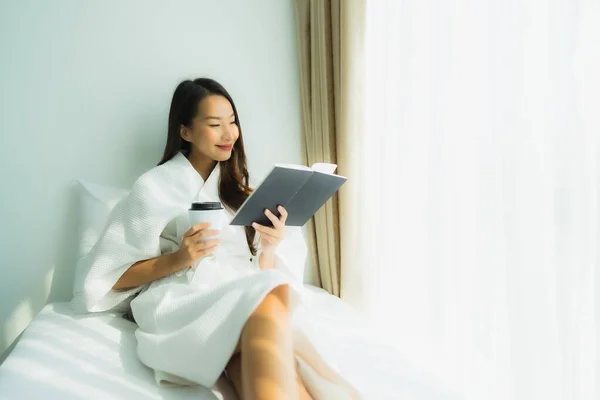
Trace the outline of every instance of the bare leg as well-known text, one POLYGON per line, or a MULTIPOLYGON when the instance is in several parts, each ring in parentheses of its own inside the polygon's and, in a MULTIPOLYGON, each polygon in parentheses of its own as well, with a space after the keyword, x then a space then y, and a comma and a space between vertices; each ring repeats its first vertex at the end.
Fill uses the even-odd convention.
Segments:
POLYGON ((298 398, 295 382, 293 348, 290 320, 288 305, 289 288, 286 284, 276 288, 268 294, 248 320, 243 330, 241 339, 242 363, 242 383, 244 400, 293 400, 298 398))
POLYGON ((243 395, 242 391, 243 389, 242 384, 241 361, 241 353, 236 353, 230 359, 226 368, 227 374, 229 379, 233 385, 240 399, 243 400, 243 395))
POLYGON ((299 395, 300 400, 313 400, 313 399, 306 388, 298 372, 298 365, 296 362, 296 379, 299 395))
MULTIPOLYGON (((243 396, 242 373, 242 368, 241 353, 237 353, 232 356, 229 362, 227 368, 227 374, 240 398, 240 399, 245 400, 243 396)), ((296 368, 296 382, 297 388, 299 395, 300 400, 313 400, 301 379, 296 368)))
POLYGON ((282 285, 272 290, 264 299, 247 321, 241 336, 239 346, 241 353, 234 354, 227 368, 228 374, 240 396, 245 400, 293 400, 299 398, 295 374, 292 339, 288 303, 289 289, 287 285, 282 285))

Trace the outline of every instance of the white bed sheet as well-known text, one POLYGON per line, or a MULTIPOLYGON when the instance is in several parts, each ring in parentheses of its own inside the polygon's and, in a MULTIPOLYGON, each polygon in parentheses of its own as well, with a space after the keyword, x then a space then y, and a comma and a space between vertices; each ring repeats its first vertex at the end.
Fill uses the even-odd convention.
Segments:
MULTIPOLYGON (((0 399, 173 399, 228 400, 237 399, 235 392, 226 379, 222 378, 211 391, 201 387, 157 387, 151 370, 140 363, 136 355, 135 324, 113 314, 77 315, 72 312, 68 303, 57 303, 46 306, 28 327, 10 355, 0 367, 0 399)), ((329 353, 339 361, 337 366, 359 391, 364 399, 385 400, 460 400, 427 373, 404 362, 398 353, 387 345, 379 344, 357 313, 342 301, 317 288, 306 286, 306 306, 297 309, 296 318, 301 318, 308 334, 324 337, 329 346, 318 350, 329 353)))
POLYGON ((237 400, 235 392, 223 376, 212 391, 202 387, 158 387, 155 381, 153 372, 138 361, 136 354, 135 324, 113 314, 77 315, 71 310, 69 303, 48 304, 30 324, 9 356, 0 367, 0 399, 154 399, 237 400))
MULTIPOLYGON (((394 348, 379 340, 366 321, 359 316, 357 312, 340 299, 329 295, 322 289, 311 288, 310 295, 305 296, 306 306, 299 309, 296 317, 301 318, 308 333, 322 338, 317 343, 328 343, 328 348, 319 348, 319 351, 331 353, 331 359, 337 360, 337 367, 345 378, 349 380, 366 400, 461 400, 451 388, 437 380, 432 373, 409 362, 394 348)), ((399 318, 391 314, 390 318, 399 318)))

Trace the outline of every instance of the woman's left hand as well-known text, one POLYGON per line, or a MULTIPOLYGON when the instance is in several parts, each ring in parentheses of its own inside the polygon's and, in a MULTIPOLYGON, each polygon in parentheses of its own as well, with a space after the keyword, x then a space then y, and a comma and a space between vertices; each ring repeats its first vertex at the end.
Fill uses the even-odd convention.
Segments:
POLYGON ((252 225, 260 235, 260 241, 262 252, 263 254, 274 255, 278 246, 285 235, 285 224, 288 214, 283 206, 278 206, 277 209, 281 215, 278 219, 269 209, 265 210, 265 214, 273 224, 273 227, 267 227, 254 222, 252 225))

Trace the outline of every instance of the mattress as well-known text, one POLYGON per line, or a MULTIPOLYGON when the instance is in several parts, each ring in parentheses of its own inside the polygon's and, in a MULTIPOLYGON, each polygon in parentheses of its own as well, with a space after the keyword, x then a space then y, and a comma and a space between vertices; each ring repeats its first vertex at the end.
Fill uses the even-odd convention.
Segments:
MULTIPOLYGON (((139 361, 136 355, 135 324, 113 314, 76 315, 71 311, 68 303, 54 303, 46 306, 27 328, 16 346, 0 368, 0 400, 13 399, 164 399, 237 400, 235 391, 223 376, 211 390, 201 387, 160 387, 156 385, 153 372, 139 361)), ((329 346, 318 349, 338 361, 336 367, 360 392, 363 399, 442 400, 460 400, 447 388, 426 371, 415 367, 393 348, 379 340, 364 319, 344 302, 320 289, 307 286, 303 307, 298 308, 294 318, 301 318, 306 331, 322 337, 329 346)))
POLYGON ((223 376, 211 390, 199 386, 191 387, 160 387, 155 383, 153 371, 142 364, 136 357, 135 324, 114 314, 78 315, 71 311, 69 303, 54 303, 46 306, 30 324, 9 356, 0 367, 0 399, 163 399, 238 400, 235 391, 223 376))

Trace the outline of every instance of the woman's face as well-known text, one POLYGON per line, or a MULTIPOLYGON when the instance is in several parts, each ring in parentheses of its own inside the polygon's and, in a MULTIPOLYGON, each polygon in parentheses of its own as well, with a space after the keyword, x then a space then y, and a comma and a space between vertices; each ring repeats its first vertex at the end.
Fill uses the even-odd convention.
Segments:
POLYGON ((233 109, 230 103, 225 97, 218 95, 210 95, 202 100, 198 106, 198 111, 192 122, 190 127, 181 126, 181 137, 185 140, 191 143, 192 151, 196 157, 201 157, 216 161, 225 161, 229 159, 234 145, 239 136, 239 129, 235 122, 235 117, 233 109))

